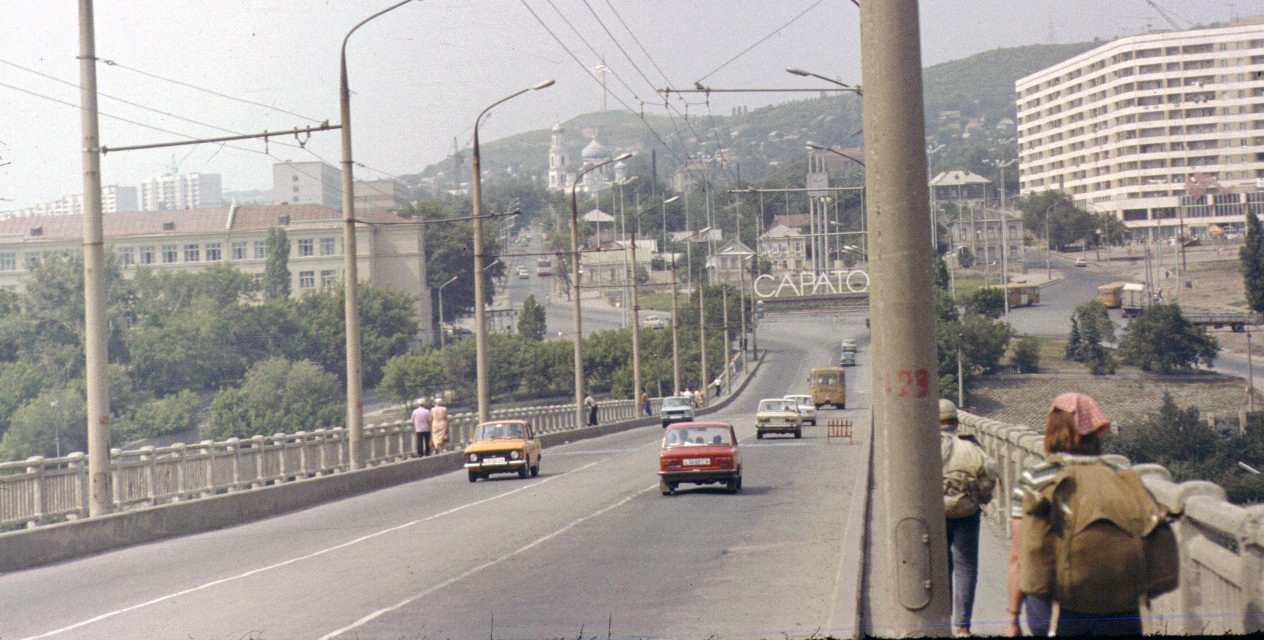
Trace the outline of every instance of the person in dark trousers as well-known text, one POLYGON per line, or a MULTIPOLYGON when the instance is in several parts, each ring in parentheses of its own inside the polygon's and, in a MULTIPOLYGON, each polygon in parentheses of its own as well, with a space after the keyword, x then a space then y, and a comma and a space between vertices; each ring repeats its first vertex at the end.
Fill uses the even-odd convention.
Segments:
POLYGON ((957 637, 969 637, 978 575, 978 550, 982 505, 990 502, 997 475, 995 465, 973 437, 960 429, 957 406, 952 402, 942 398, 939 402, 939 423, 941 434, 941 454, 944 478, 944 495, 947 539, 949 546, 950 591, 951 595, 953 634, 957 637))
POLYGON ((597 426, 597 414, 598 408, 595 400, 589 393, 584 400, 584 405, 588 412, 588 426, 597 426))
POLYGON ((651 405, 651 399, 647 391, 643 390, 642 391, 640 399, 646 416, 652 416, 651 405))
POLYGON ((431 434, 432 428, 431 413, 428 407, 429 399, 419 397, 416 401, 417 406, 411 414, 413 424, 417 438, 417 457, 424 457, 429 455, 431 447, 431 434))

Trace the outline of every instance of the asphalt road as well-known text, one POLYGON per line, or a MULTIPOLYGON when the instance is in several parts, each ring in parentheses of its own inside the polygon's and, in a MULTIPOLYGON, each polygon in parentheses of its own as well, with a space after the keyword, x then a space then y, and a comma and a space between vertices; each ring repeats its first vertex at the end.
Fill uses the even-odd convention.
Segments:
POLYGON ((758 339, 768 355, 756 379, 730 407, 708 418, 731 421, 738 427, 745 462, 743 491, 733 496, 712 488, 690 488, 669 498, 659 495, 655 473, 660 427, 654 426, 546 449, 540 477, 527 480, 507 477, 472 484, 455 468, 452 473, 236 527, 144 545, 0 577, 0 637, 117 638, 526 638, 598 636, 747 638, 820 633, 850 634, 850 603, 839 597, 848 577, 841 549, 859 546, 847 528, 862 447, 826 443, 826 419, 863 417, 869 405, 868 355, 862 313, 838 319, 806 315, 768 318, 758 339), (850 370, 849 411, 823 410, 819 426, 807 428, 803 438, 754 439, 753 411, 760 398, 805 391, 809 367, 830 364, 840 337, 861 338, 860 366, 850 370))

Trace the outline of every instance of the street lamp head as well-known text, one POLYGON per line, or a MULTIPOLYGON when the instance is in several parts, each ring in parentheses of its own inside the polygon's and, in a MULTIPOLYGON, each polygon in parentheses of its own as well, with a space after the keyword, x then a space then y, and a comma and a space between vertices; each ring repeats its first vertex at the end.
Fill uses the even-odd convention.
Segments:
POLYGON ((798 68, 792 67, 786 67, 785 70, 790 73, 799 76, 806 77, 810 76, 809 72, 798 68))
POLYGON ((625 160, 630 158, 635 154, 632 152, 626 152, 616 157, 611 161, 615 162, 625 160))
POLYGON ((810 149, 819 150, 827 150, 824 146, 814 142, 808 141, 805 146, 810 149))
POLYGON ((551 79, 540 83, 532 87, 533 90, 539 90, 547 88, 555 84, 555 80, 551 79))
POLYGON ((680 195, 676 195, 663 201, 662 204, 665 205, 676 201, 681 197, 680 195))

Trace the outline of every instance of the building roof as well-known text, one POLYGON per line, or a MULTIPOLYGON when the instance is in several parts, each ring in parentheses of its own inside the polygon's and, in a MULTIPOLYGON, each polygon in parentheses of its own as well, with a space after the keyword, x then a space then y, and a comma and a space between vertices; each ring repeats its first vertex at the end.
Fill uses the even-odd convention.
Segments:
POLYGON ((983 177, 968 171, 961 170, 943 171, 930 181, 931 186, 962 186, 974 184, 990 184, 991 181, 983 177))
POLYGON ((761 238, 772 239, 791 237, 799 238, 804 236, 799 230, 778 224, 780 225, 775 225, 762 235, 761 238))
POLYGON ((796 228, 808 226, 809 222, 809 218, 808 214, 779 214, 773 216, 773 222, 774 226, 779 225, 783 225, 789 227, 796 227, 796 228))
POLYGON ((599 209, 595 208, 581 216, 581 219, 588 222, 611 222, 615 221, 615 217, 599 209))
MULTIPOLYGON (((101 219, 105 238, 173 234, 190 234, 261 230, 303 222, 326 222, 341 221, 342 213, 317 204, 291 204, 287 205, 262 205, 104 214, 101 219), (283 216, 288 216, 288 223, 283 222, 283 216)), ((0 220, 0 236, 37 237, 41 240, 48 241, 81 239, 83 235, 83 215, 72 214, 8 218, 0 220)), ((366 223, 401 223, 410 221, 382 208, 356 211, 357 220, 366 223)))
POLYGON ((744 256, 753 255, 754 251, 752 250, 743 243, 736 239, 729 239, 716 251, 716 255, 739 255, 744 256))

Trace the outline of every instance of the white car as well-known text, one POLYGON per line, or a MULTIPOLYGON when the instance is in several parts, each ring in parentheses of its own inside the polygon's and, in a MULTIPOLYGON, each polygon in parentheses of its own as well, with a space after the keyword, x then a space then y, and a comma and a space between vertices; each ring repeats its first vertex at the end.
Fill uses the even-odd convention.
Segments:
POLYGON ((657 331, 662 330, 666 328, 666 323, 664 319, 656 315, 651 315, 646 317, 643 323, 644 327, 657 331))
POLYGON ((791 394, 784 397, 787 400, 792 400, 797 403, 799 412, 802 418, 803 422, 816 426, 817 424, 817 410, 810 395, 806 394, 791 394))
POLYGON ((768 433, 791 433, 796 438, 801 438, 802 417, 798 409, 797 401, 787 400, 783 398, 762 399, 757 407, 756 419, 757 439, 762 439, 768 433))

